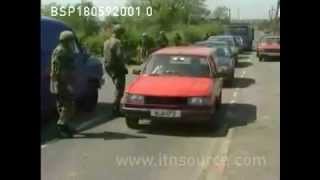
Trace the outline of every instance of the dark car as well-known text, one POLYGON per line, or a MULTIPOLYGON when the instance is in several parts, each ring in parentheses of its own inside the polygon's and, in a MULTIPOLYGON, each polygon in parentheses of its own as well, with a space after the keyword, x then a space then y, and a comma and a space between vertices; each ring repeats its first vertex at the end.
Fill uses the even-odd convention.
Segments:
POLYGON ((243 40, 241 36, 237 36, 236 34, 235 38, 237 43, 239 47, 239 52, 242 53, 244 51, 245 47, 244 41, 243 40))
POLYGON ((229 85, 230 85, 233 83, 235 74, 235 62, 231 55, 231 53, 227 47, 217 47, 216 49, 215 47, 214 55, 213 55, 217 65, 219 73, 221 73, 224 79, 224 84, 229 85))
POLYGON ((244 50, 249 51, 253 50, 252 49, 252 43, 254 39, 254 31, 255 31, 252 25, 248 23, 232 23, 228 25, 227 25, 224 33, 229 35, 240 36, 242 37, 244 45, 244 50))
POLYGON ((239 44, 238 46, 236 39, 234 36, 228 35, 221 35, 217 36, 213 36, 208 39, 208 40, 213 41, 222 41, 226 42, 230 46, 232 51, 232 55, 235 59, 236 63, 237 66, 238 62, 239 48, 239 44))
POLYGON ((230 57, 233 61, 233 63, 236 67, 237 63, 237 56, 238 58, 237 54, 233 53, 232 49, 229 43, 225 41, 212 39, 208 39, 210 40, 202 41, 201 41, 194 43, 194 46, 202 46, 212 48, 226 48, 230 55, 230 57))
POLYGON ((234 57, 232 56, 232 52, 230 47, 226 42, 222 41, 212 41, 209 40, 205 41, 201 41, 194 43, 194 46, 200 46, 212 48, 214 49, 213 54, 214 58, 216 61, 217 67, 219 72, 223 74, 224 80, 226 85, 231 85, 234 79, 235 67, 236 63, 234 57))
MULTIPOLYGON (((73 73, 74 77, 73 87, 74 91, 74 95, 75 101, 79 110, 92 111, 96 107, 98 96, 98 90, 101 86, 103 82, 103 66, 101 62, 96 58, 92 57, 86 53, 86 50, 81 47, 77 38, 76 38, 74 46, 75 60, 75 65, 76 67, 73 73)), ((59 41, 59 36, 62 31, 68 30, 72 31, 72 29, 66 25, 61 21, 52 18, 46 17, 41 17, 41 81, 40 79, 41 87, 41 111, 42 119, 46 119, 47 116, 54 112, 56 104, 56 97, 50 91, 50 66, 51 56, 54 49, 57 45, 59 41)))

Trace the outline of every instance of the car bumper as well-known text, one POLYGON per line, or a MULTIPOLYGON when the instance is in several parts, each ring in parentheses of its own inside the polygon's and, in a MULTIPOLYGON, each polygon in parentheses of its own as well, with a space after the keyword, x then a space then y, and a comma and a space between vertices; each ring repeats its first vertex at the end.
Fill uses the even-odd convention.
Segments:
POLYGON ((262 56, 267 57, 265 56, 270 57, 280 57, 280 52, 259 52, 259 56, 262 56))
POLYGON ((176 109, 156 108, 144 108, 130 107, 122 106, 121 110, 122 110, 126 117, 144 119, 148 119, 154 121, 166 121, 187 122, 205 122, 210 120, 213 114, 212 108, 213 110, 214 108, 209 107, 202 109, 176 109), (177 118, 177 117, 170 118, 168 117, 157 117, 151 116, 151 110, 153 110, 154 109, 177 110, 181 111, 181 116, 177 118))

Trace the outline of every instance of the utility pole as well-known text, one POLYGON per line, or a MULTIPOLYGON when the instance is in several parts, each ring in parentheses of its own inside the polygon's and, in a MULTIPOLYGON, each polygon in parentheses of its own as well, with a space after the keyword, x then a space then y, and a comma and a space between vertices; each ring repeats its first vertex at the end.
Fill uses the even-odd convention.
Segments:
POLYGON ((276 13, 275 16, 275 20, 278 20, 279 16, 280 6, 280 0, 278 0, 277 5, 276 13))
POLYGON ((269 10, 269 16, 271 22, 273 18, 273 12, 272 11, 273 7, 271 5, 271 8, 269 10))
POLYGON ((278 0, 277 5, 277 7, 274 21, 275 25, 276 31, 277 32, 279 33, 280 29, 280 17, 279 13, 280 9, 280 0, 278 0))

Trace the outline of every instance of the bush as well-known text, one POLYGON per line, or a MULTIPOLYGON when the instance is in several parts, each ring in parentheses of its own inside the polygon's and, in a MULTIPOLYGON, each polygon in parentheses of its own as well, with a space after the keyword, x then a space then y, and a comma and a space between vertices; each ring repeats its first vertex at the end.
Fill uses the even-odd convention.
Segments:
POLYGON ((173 42, 173 40, 175 33, 180 33, 183 39, 183 42, 186 43, 194 43, 195 41, 199 41, 203 39, 207 32, 208 33, 212 33, 218 34, 222 32, 223 30, 222 25, 220 25, 216 23, 205 23, 207 24, 195 25, 188 25, 180 24, 173 27, 173 31, 169 32, 168 35, 170 42, 173 42))
MULTIPOLYGON (((192 25, 178 24, 173 26, 170 30, 166 31, 169 41, 170 45, 174 45, 174 37, 177 32, 182 36, 182 42, 185 44, 192 43, 202 40, 206 33, 213 32, 217 34, 221 33, 223 29, 223 26, 217 23, 204 23, 206 24, 192 25)), ((134 59, 137 55, 137 49, 140 38, 142 33, 147 32, 155 41, 157 38, 160 30, 160 26, 156 25, 144 27, 132 25, 130 25, 125 26, 126 31, 122 42, 125 53, 128 58, 127 61, 134 61, 134 59)), ((103 45, 105 40, 111 36, 111 34, 103 33, 103 32, 89 36, 85 36, 84 33, 79 32, 78 34, 83 45, 88 48, 89 51, 95 55, 99 56, 103 56, 103 45)))
POLYGON ((107 38, 105 34, 104 36, 101 32, 101 34, 94 35, 86 37, 83 41, 83 44, 90 52, 91 53, 97 56, 103 56, 103 46, 104 42, 107 38))

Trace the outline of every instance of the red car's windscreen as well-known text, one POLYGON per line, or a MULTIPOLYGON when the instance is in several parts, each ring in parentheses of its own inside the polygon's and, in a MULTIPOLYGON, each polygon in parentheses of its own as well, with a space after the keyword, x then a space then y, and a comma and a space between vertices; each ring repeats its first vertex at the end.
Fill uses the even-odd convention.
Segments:
POLYGON ((153 75, 177 75, 181 76, 202 77, 209 77, 210 75, 210 70, 208 60, 206 57, 197 56, 183 55, 153 55, 150 60, 147 64, 144 70, 145 75, 146 74, 153 75))

